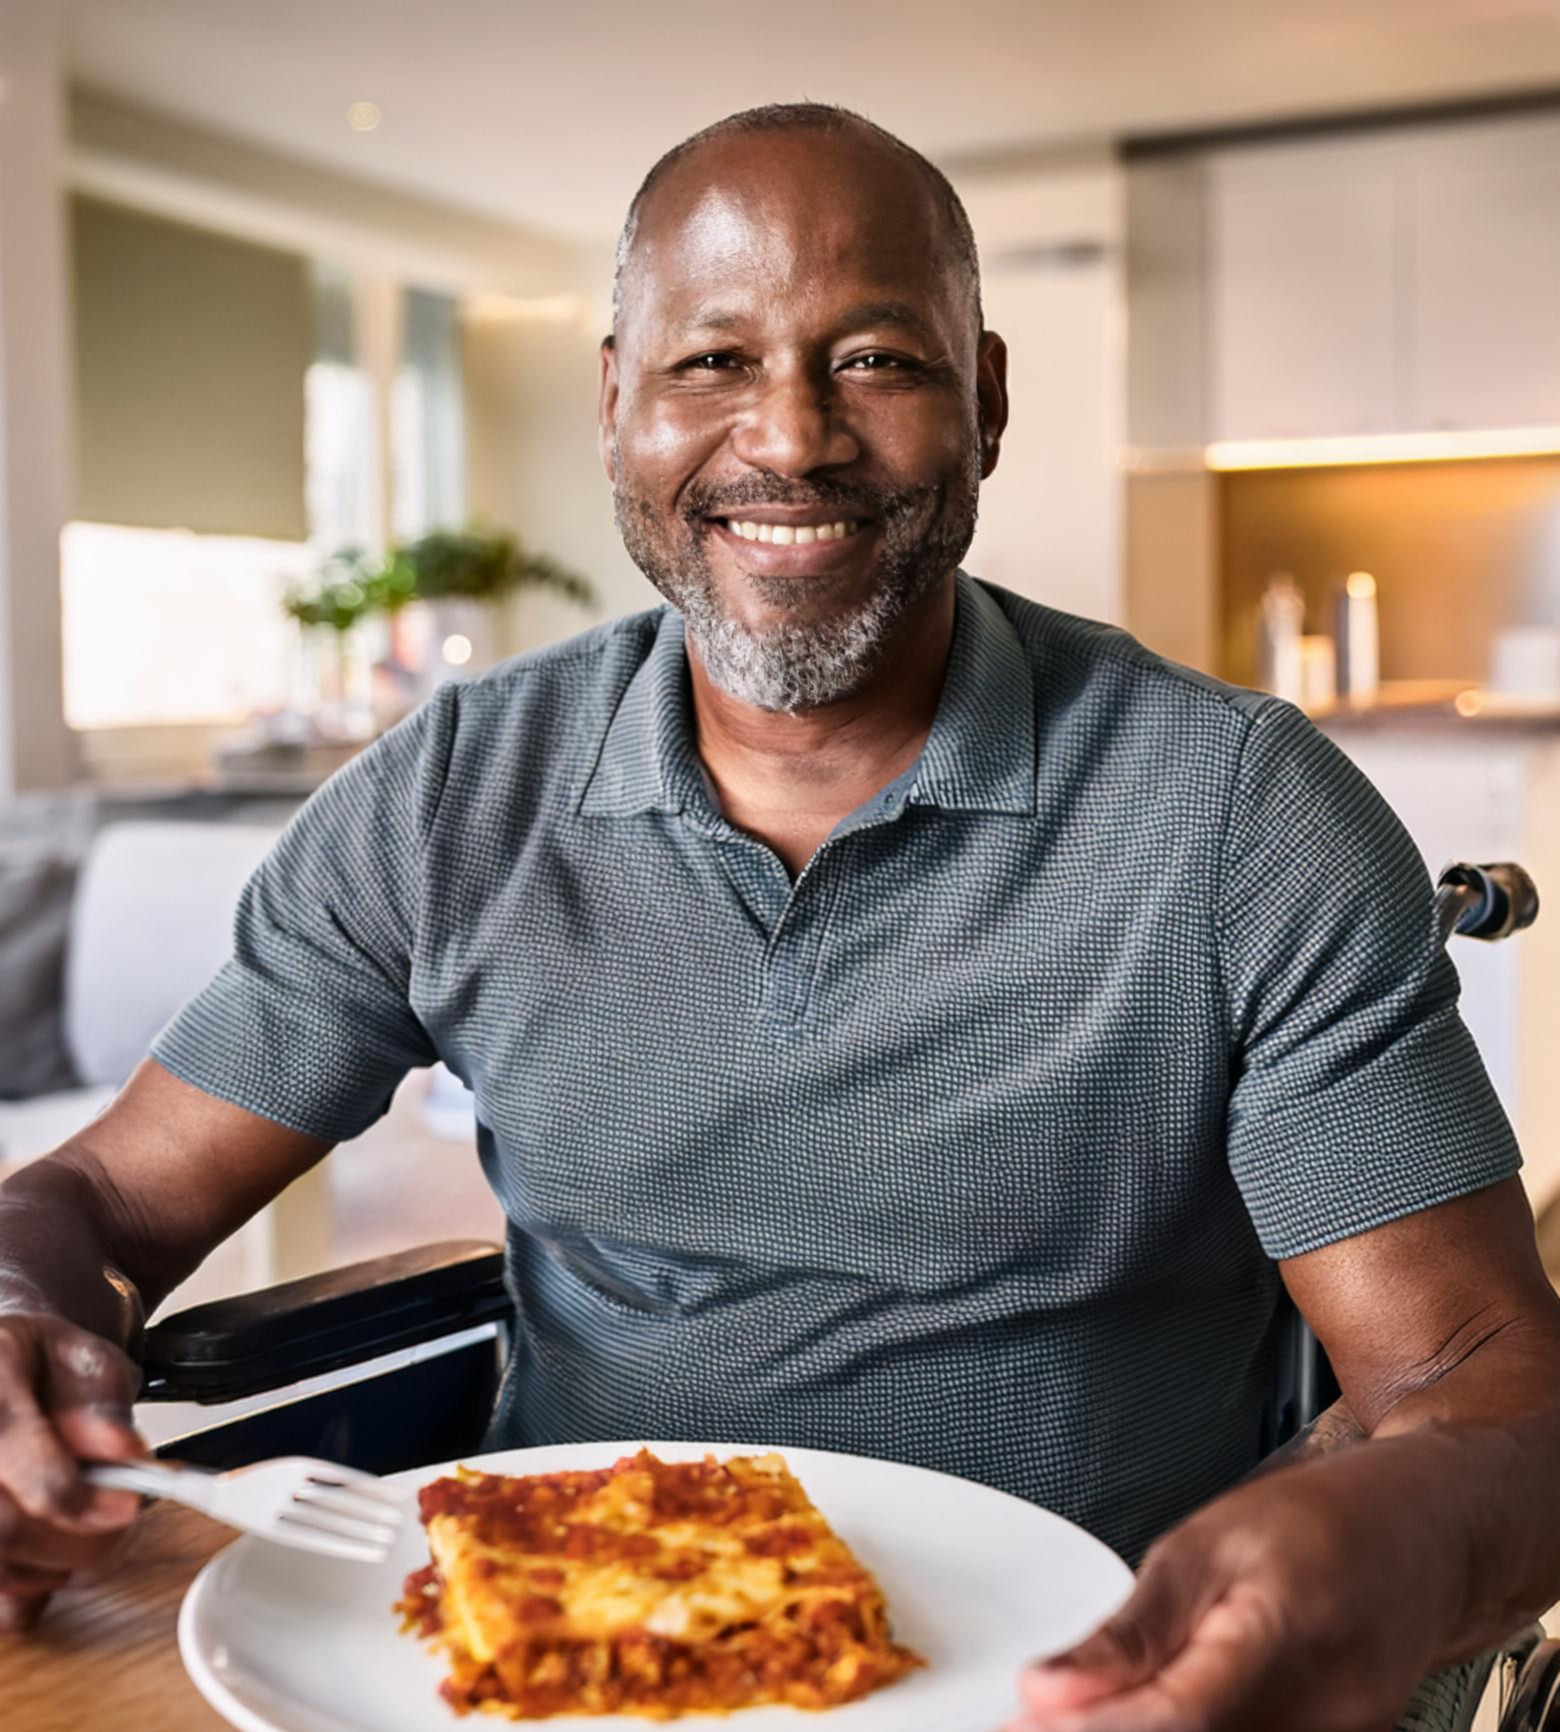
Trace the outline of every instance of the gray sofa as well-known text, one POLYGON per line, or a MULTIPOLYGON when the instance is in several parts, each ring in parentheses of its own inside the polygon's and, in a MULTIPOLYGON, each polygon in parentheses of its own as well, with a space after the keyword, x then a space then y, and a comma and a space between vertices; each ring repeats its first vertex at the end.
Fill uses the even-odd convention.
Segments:
MULTIPOLYGON (((148 818, 143 811, 85 812, 63 802, 46 825, 35 820, 29 833, 0 838, 0 1175, 59 1146, 106 1107, 168 1019, 212 976, 229 952, 233 910, 244 883, 275 838, 282 813, 261 822, 233 821, 247 813, 226 811, 223 822, 148 818)), ((323 1266, 330 1231, 329 1180, 323 1164, 300 1180, 242 1231, 242 1282, 258 1287, 323 1266)))

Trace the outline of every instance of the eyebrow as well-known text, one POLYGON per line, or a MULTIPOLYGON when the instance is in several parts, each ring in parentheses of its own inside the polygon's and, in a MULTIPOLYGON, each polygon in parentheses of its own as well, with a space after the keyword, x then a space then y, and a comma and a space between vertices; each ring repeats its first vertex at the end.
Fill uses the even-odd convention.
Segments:
MULTIPOLYGON (((925 318, 908 302, 884 300, 859 304, 847 310, 835 323, 838 329, 891 325, 909 330, 929 340, 934 335, 925 318)), ((725 331, 738 329, 748 322, 748 316, 738 311, 715 307, 701 310, 679 328, 685 338, 702 331, 725 331)))

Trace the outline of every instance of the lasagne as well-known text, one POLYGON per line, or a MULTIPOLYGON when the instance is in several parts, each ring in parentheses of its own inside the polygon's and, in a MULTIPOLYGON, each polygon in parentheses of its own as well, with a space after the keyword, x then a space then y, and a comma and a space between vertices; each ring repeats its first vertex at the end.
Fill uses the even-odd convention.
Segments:
POLYGON ((432 1561, 408 1577, 398 1607, 405 1629, 428 1638, 449 1663, 442 1694, 459 1713, 474 1710, 520 1719, 565 1714, 620 1714, 659 1719, 776 1703, 817 1710, 852 1701, 924 1663, 892 1640, 883 1596, 874 1580, 831 1529, 777 1454, 668 1463, 643 1450, 606 1469, 508 1477, 462 1469, 421 1489, 420 1504, 432 1561))

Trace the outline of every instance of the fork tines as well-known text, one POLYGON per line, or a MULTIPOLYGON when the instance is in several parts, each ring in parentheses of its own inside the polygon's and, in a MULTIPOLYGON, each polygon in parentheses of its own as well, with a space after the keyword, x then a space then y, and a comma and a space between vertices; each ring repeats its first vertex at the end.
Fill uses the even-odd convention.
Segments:
POLYGON ((344 1470, 339 1474, 309 1473, 305 1482, 293 1493, 289 1508, 277 1512, 276 1521, 340 1539, 345 1547, 362 1548, 363 1555, 380 1556, 393 1544, 405 1512, 404 1500, 371 1478, 344 1470))

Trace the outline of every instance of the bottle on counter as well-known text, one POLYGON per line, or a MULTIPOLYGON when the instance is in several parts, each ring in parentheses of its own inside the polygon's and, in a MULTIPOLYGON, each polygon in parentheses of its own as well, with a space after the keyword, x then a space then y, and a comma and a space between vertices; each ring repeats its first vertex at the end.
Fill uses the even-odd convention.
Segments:
POLYGON ((1336 646, 1332 638, 1325 634, 1308 634, 1301 641, 1302 691, 1300 704, 1309 714, 1331 709, 1337 702, 1336 646))
POLYGON ((1301 647, 1305 620, 1305 601, 1303 592, 1289 571, 1277 571, 1270 576, 1263 592, 1259 608, 1258 637, 1259 684, 1269 692, 1297 704, 1303 700, 1304 685, 1301 647))
POLYGON ((1376 580, 1369 572, 1357 571, 1347 577, 1335 598, 1336 677, 1339 698, 1351 704, 1369 704, 1375 699, 1379 685, 1379 633, 1376 580))

